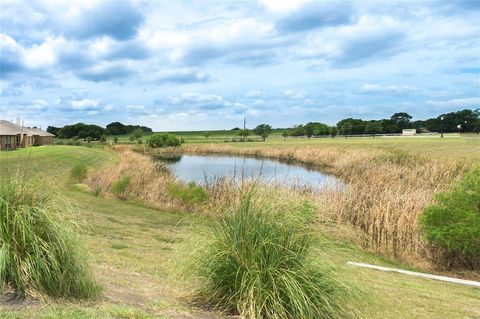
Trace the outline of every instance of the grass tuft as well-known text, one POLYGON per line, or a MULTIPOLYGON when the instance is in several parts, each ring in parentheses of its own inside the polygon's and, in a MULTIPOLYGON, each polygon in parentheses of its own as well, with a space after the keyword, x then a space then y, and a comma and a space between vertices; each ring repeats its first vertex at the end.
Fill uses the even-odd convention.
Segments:
MULTIPOLYGON (((237 210, 226 214, 218 223, 213 234, 215 238, 203 256, 201 270, 205 279, 205 286, 199 293, 199 299, 219 309, 253 319, 284 318, 330 318, 348 316, 343 307, 338 294, 341 289, 339 284, 333 279, 329 271, 325 271, 311 259, 312 238, 306 224, 299 219, 272 210, 270 205, 264 202, 257 202, 252 199, 253 193, 247 193, 242 199, 237 210)), ((298 214, 312 215, 306 211, 297 211, 298 214)), ((309 209, 307 204, 304 208, 309 209)))
POLYGON ((30 185, 26 183, 21 183, 16 179, 8 179, 0 183, 0 292, 7 288, 13 289, 16 295, 21 298, 25 297, 29 292, 35 292, 55 297, 90 298, 98 295, 99 289, 88 266, 84 253, 78 245, 78 239, 73 231, 62 220, 58 214, 61 210, 52 198, 39 193, 30 185))
POLYGON ((87 167, 85 163, 81 162, 82 163, 78 163, 73 166, 70 172, 70 178, 73 182, 77 182, 79 183, 83 181, 87 176, 87 167))

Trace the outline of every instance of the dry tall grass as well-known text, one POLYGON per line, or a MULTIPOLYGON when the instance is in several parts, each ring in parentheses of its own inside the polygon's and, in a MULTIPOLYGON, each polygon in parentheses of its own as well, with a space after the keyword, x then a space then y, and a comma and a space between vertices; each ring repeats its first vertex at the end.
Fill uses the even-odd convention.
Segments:
POLYGON ((176 204, 167 194, 167 185, 174 178, 166 167, 160 162, 155 161, 146 156, 135 153, 125 147, 119 147, 115 149, 120 153, 120 162, 113 166, 105 167, 90 174, 85 181, 92 191, 97 194, 100 193, 108 197, 118 197, 122 199, 132 199, 144 201, 154 208, 163 208, 168 209, 176 206, 176 204), (113 192, 111 186, 125 178, 128 178, 124 191, 120 194, 113 192))
MULTIPOLYGON (((432 200, 434 194, 445 189, 466 172, 468 164, 451 161, 430 159, 401 152, 378 150, 351 150, 333 147, 301 146, 285 148, 263 147, 254 147, 248 148, 214 144, 216 145, 186 145, 181 148, 182 152, 197 154, 227 154, 256 156, 301 162, 311 164, 342 179, 347 187, 342 190, 328 190, 315 196, 321 210, 322 219, 329 218, 341 223, 347 222, 364 234, 358 240, 362 246, 390 257, 424 267, 432 261, 438 261, 439 257, 428 248, 420 233, 418 225, 419 216, 432 200)), ((172 152, 167 149, 160 152, 172 152)))

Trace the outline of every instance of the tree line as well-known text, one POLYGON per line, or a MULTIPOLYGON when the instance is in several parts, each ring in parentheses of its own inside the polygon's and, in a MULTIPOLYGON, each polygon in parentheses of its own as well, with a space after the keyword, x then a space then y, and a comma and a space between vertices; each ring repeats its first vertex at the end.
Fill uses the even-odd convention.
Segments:
MULTIPOLYGON (((423 120, 418 120, 412 121, 413 117, 409 114, 405 112, 398 112, 393 114, 390 118, 377 120, 365 120, 353 118, 349 118, 343 119, 333 126, 318 122, 309 122, 305 124, 296 125, 291 128, 283 130, 282 134, 284 138, 291 136, 305 136, 309 137, 316 136, 329 136, 334 137, 339 134, 346 135, 354 135, 369 134, 373 136, 377 134, 387 134, 400 133, 405 129, 415 129, 417 133, 440 132, 450 133, 455 132, 473 132, 480 133, 480 109, 465 109, 459 111, 442 114, 436 117, 423 120)), ((260 136, 265 140, 272 131, 271 125, 261 124, 251 131, 247 130, 239 130, 237 134, 245 138, 252 134, 260 136)))
POLYGON ((119 122, 114 122, 109 124, 104 128, 100 126, 92 124, 77 123, 72 125, 66 125, 63 127, 48 126, 47 131, 52 134, 61 139, 75 139, 75 138, 87 140, 100 140, 104 139, 109 135, 115 136, 118 135, 130 135, 141 136, 145 133, 152 133, 152 129, 146 126, 134 125, 125 125, 119 122))

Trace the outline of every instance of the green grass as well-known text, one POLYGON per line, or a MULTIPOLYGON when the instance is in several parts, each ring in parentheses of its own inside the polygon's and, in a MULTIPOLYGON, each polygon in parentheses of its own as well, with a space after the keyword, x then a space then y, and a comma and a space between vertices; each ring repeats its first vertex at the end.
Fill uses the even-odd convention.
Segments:
POLYGON ((28 292, 34 292, 56 297, 89 298, 94 297, 99 293, 99 288, 92 275, 85 253, 81 248, 77 237, 65 222, 58 212, 66 213, 64 204, 42 194, 32 186, 14 178, 0 183, 0 293, 6 288, 12 288, 16 296, 24 298, 28 292))
MULTIPOLYGON (((81 225, 82 239, 90 254, 90 260, 95 276, 104 289, 102 301, 86 303, 67 302, 60 300, 44 303, 40 302, 24 307, 8 308, 0 303, 0 318, 153 318, 215 317, 186 304, 185 296, 199 285, 197 280, 179 275, 180 266, 187 264, 191 257, 191 252, 203 241, 205 231, 210 228, 211 221, 205 218, 149 209, 137 203, 93 196, 68 184, 70 170, 77 162, 84 161, 90 167, 100 167, 118 161, 118 155, 102 149, 73 146, 34 147, 17 151, 0 153, 0 175, 12 174, 20 164, 28 163, 31 175, 37 175, 42 182, 42 189, 55 189, 62 192, 75 209, 72 217, 81 225), (118 243, 129 247, 124 249, 115 249, 118 243)), ((345 278, 368 298, 369 302, 361 306, 366 318, 474 318, 480 316, 480 299, 478 289, 407 276, 351 267, 347 265, 348 260, 394 267, 405 266, 364 251, 348 243, 332 237, 327 240, 318 239, 312 246, 313 259, 322 262, 329 261, 339 278, 345 278)), ((446 138, 440 146, 441 150, 446 150, 447 142, 451 149, 459 149, 473 155, 472 147, 477 145, 451 137, 446 138)), ((362 141, 347 142, 344 147, 393 147, 391 140, 383 142, 376 138, 362 141)), ((424 146, 398 141, 401 148, 428 151, 424 146)), ((266 144, 282 146, 285 141, 273 139, 266 144)), ((427 147, 436 148, 440 142, 425 140, 427 147)), ((302 145, 309 142, 303 141, 287 141, 286 145, 302 145)), ((315 144, 329 143, 342 144, 336 138, 334 142, 320 141, 310 141, 315 144)), ((234 143, 242 147, 247 143, 234 143)), ((264 143, 250 143, 258 146, 264 143)))
POLYGON ((325 268, 312 258, 313 235, 308 223, 292 221, 292 215, 313 215, 311 205, 303 205, 304 209, 283 211, 273 208, 265 199, 259 203, 255 192, 249 192, 243 196, 238 209, 232 212, 228 211, 216 226, 212 244, 206 250, 201 259, 200 276, 206 277, 206 286, 200 293, 200 299, 214 306, 246 318, 258 319, 281 318, 350 318, 344 296, 349 295, 349 291, 336 282, 325 268))

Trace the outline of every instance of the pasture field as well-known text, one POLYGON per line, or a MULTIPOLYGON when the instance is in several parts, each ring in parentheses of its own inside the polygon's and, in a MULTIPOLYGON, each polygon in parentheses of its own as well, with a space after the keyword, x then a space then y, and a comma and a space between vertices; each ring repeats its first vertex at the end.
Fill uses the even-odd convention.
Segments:
MULTIPOLYGON (((54 146, 45 146, 0 153, 0 178, 20 173, 42 181, 44 192, 56 192, 71 202, 74 218, 79 224, 83 239, 90 253, 90 261, 97 279, 104 289, 99 300, 84 302, 57 300, 29 300, 22 302, 7 302, 0 299, 0 318, 224 318, 222 315, 193 306, 189 301, 189 293, 197 286, 197 280, 189 274, 188 270, 196 245, 202 241, 204 231, 210 227, 212 221, 209 217, 194 215, 182 210, 151 209, 136 201, 123 201, 93 195, 82 185, 74 185, 69 180, 69 172, 74 165, 80 162, 85 163, 90 171, 119 163, 119 154, 107 147, 98 146, 90 147, 58 145, 54 146)), ((347 265, 348 260, 394 267, 412 268, 363 250, 342 238, 336 237, 334 231, 315 240, 315 256, 320 260, 327 260, 336 271, 340 279, 356 286, 363 299, 357 305, 367 318, 475 318, 480 316, 480 295, 478 289, 401 275, 356 268, 347 265)), ((480 140, 474 136, 470 138, 460 138, 451 136, 442 140, 433 138, 406 138, 292 139, 272 138, 264 142, 227 143, 229 147, 241 148, 250 146, 280 148, 313 145, 320 148, 327 147, 361 149, 399 150, 421 154, 428 154, 436 158, 452 158, 464 161, 480 161, 480 140)))

